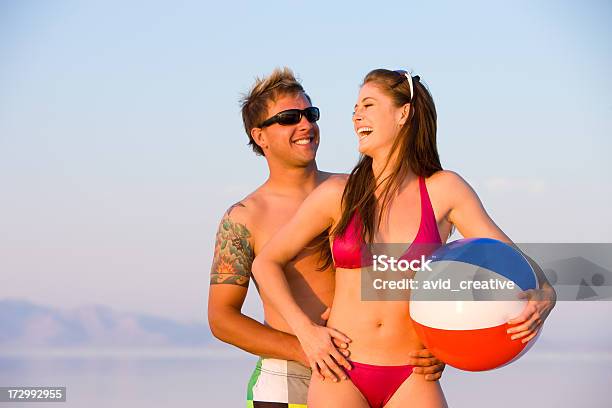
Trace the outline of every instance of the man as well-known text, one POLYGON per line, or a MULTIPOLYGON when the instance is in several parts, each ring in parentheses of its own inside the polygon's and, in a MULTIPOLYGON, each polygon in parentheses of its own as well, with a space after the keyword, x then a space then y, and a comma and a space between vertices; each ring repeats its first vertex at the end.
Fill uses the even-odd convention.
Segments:
MULTIPOLYGON (((310 98, 288 68, 274 70, 270 76, 258 80, 242 102, 242 116, 249 143, 256 154, 263 155, 268 164, 269 176, 265 183, 229 209, 223 216, 217 234, 210 283, 208 313, 211 330, 217 338, 261 357, 249 381, 247 395, 247 407, 305 407, 311 373, 308 362, 299 342, 279 313, 270 306, 269 299, 262 297, 265 319, 264 325, 242 314, 241 310, 251 278, 250 267, 255 256, 272 236, 289 220, 309 193, 333 174, 318 170, 315 159, 319 142, 318 109, 312 107, 310 98)), ((323 324, 332 301, 334 289, 334 273, 331 267, 321 270, 320 253, 314 242, 302 251, 286 268, 287 281, 295 298, 312 321, 323 324)), ((415 372, 427 375, 428 380, 438 380, 445 365, 422 349, 409 364, 420 366, 415 372)), ((324 375, 334 381, 347 379, 340 365, 348 368, 348 343, 336 340, 336 345, 344 357, 324 375)))

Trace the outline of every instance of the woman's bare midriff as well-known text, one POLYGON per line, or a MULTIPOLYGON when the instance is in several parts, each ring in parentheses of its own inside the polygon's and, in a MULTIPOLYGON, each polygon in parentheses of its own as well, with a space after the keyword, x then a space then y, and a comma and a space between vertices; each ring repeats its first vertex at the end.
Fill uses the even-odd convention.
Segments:
POLYGON ((340 331, 352 340, 349 347, 351 354, 349 359, 363 363, 379 365, 399 365, 408 364, 410 352, 424 347, 414 329, 410 318, 408 301, 361 301, 361 270, 338 268, 336 272, 336 285, 331 314, 327 325, 340 331))

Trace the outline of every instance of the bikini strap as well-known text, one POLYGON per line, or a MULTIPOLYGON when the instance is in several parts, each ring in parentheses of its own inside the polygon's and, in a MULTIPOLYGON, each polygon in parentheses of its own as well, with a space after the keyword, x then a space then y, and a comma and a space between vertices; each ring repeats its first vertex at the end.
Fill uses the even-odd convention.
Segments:
POLYGON ((426 230, 437 237, 437 240, 441 240, 439 234, 436 219, 426 185, 425 178, 419 175, 419 189, 421 201, 421 207, 422 211, 421 216, 426 230))
POLYGON ((345 234, 350 234, 351 239, 355 239, 360 245, 362 240, 361 231, 361 219, 358 208, 353 213, 345 230, 345 234))

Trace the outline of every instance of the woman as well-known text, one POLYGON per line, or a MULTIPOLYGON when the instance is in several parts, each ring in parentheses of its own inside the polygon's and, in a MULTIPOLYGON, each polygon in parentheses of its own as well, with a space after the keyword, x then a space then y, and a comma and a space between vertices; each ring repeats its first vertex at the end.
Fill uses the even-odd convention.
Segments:
MULTIPOLYGON (((361 86, 353 117, 354 128, 359 139, 360 161, 350 175, 330 178, 308 197, 292 220, 273 238, 255 260, 252 270, 260 288, 272 299, 298 337, 313 369, 308 401, 308 407, 337 406, 364 407, 447 406, 439 382, 426 382, 422 375, 412 374, 412 366, 406 364, 411 352, 424 347, 411 325, 408 301, 361 301, 361 265, 360 243, 401 242, 440 244, 447 239, 455 226, 464 237, 488 237, 511 243, 509 239, 488 216, 476 194, 464 180, 455 173, 442 170, 436 147, 436 112, 432 98, 419 79, 405 72, 379 69, 369 73, 361 86), (336 285, 334 299, 327 327, 318 326, 309 320, 292 298, 283 273, 283 266, 311 241, 325 231, 329 233, 331 249, 336 268, 336 285), (352 381, 324 381, 324 377, 334 378, 332 371, 342 377, 335 363, 344 361, 332 344, 332 337, 347 341, 350 337, 351 367, 346 372, 352 381)), ((537 273, 541 290, 525 292, 529 301, 522 315, 510 323, 522 323, 512 329, 515 341, 528 341, 534 337, 555 303, 555 294, 540 269, 537 273)), ((417 246, 411 245, 403 256, 414 258, 417 246)))

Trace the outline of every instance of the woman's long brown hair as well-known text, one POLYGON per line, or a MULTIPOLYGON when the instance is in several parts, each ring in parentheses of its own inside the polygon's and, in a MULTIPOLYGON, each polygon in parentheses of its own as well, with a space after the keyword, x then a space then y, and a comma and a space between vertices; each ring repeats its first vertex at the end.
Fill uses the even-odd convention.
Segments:
MULTIPOLYGON (((436 145, 437 117, 435 106, 430 93, 420 81, 418 76, 413 77, 414 93, 412 100, 407 77, 401 72, 382 69, 377 69, 368 73, 364 79, 362 86, 368 83, 374 84, 393 100, 395 107, 401 107, 410 102, 409 118, 400 129, 390 152, 399 152, 397 159, 393 164, 391 174, 383 179, 376 180, 372 168, 372 158, 363 154, 349 176, 342 198, 342 214, 337 226, 329 233, 333 237, 341 235, 345 232, 355 211, 358 209, 361 221, 360 232, 366 243, 372 243, 376 230, 380 225, 384 213, 391 199, 397 192, 406 176, 411 172, 418 176, 427 177, 442 169, 436 145), (380 191, 380 200, 376 199, 376 191, 380 191)), ((326 244, 321 246, 323 265, 320 270, 328 268, 333 262, 330 246, 326 244)), ((386 161, 384 168, 390 165, 391 156, 386 161)))

